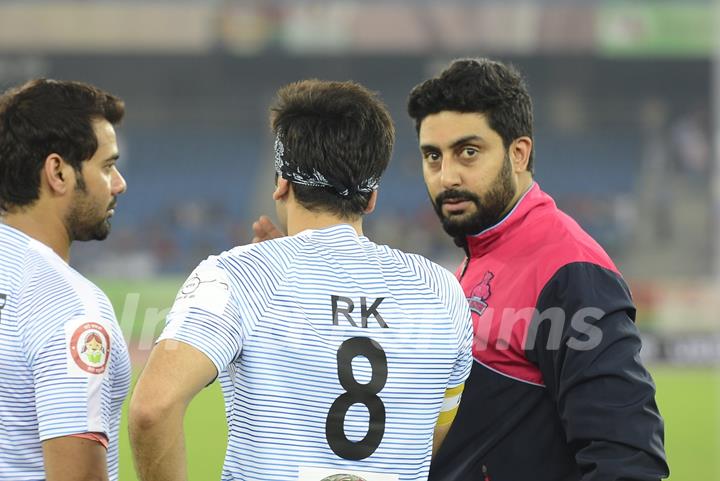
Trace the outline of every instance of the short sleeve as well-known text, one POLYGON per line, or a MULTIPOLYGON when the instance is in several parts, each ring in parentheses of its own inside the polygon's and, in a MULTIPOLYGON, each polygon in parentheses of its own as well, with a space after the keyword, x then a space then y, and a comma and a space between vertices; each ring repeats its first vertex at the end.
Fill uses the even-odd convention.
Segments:
POLYGON ((527 357, 541 369, 548 394, 555 404, 568 444, 572 449, 583 481, 606 479, 641 480, 658 480, 667 476, 669 472, 664 451, 664 424, 656 403, 654 382, 640 360, 641 338, 634 323, 635 309, 628 287, 619 274, 592 263, 578 262, 563 266, 546 284, 538 300, 536 312, 546 312, 552 308, 560 308, 572 319, 564 325, 557 343, 552 342, 554 326, 544 321, 537 325, 537 337, 527 348, 527 357))
POLYGON ((457 387, 465 382, 470 374, 472 367, 472 347, 473 335, 472 318, 470 314, 470 309, 464 296, 460 296, 459 303, 456 315, 453 318, 458 338, 458 353, 448 387, 449 388, 457 387))
POLYGON ((457 358, 448 384, 448 388, 456 387, 464 383, 470 374, 473 360, 472 355, 473 328, 471 314, 467 300, 460 285, 454 277, 450 277, 449 282, 449 302, 448 309, 450 313, 457 338, 457 358))
POLYGON ((244 335, 243 330, 227 272, 218 262, 216 257, 210 257, 195 269, 182 286, 168 315, 166 326, 158 340, 172 339, 186 343, 199 350, 211 360, 219 373, 223 372, 229 364, 239 356, 242 349, 244 335))
POLYGON ((64 322, 47 322, 56 327, 44 336, 26 336, 25 343, 35 388, 35 401, 40 441, 63 436, 91 432, 102 433, 109 438, 111 429, 110 410, 105 407, 109 381, 107 371, 114 341, 109 321, 81 315, 64 322))

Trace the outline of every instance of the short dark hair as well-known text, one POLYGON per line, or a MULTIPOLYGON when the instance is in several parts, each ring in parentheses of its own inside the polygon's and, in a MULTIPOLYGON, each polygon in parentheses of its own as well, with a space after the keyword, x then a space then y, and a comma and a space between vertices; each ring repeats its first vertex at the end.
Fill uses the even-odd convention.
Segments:
POLYGON ((281 135, 284 151, 283 158, 290 168, 308 172, 316 171, 328 178, 332 178, 339 184, 352 189, 347 197, 340 196, 334 188, 302 185, 293 182, 294 196, 302 206, 309 210, 330 212, 343 218, 350 219, 360 217, 367 207, 372 192, 358 192, 354 189, 370 179, 379 179, 390 161, 395 135, 394 126, 388 110, 376 94, 356 82, 335 82, 312 79, 293 83, 281 88, 271 109, 271 126, 274 133, 281 135))
MULTIPOLYGON (((410 93, 407 109, 409 115, 414 121, 418 133, 423 120, 426 116, 445 111, 454 111, 464 113, 478 112, 485 115, 491 128, 501 136, 505 149, 518 137, 524 136, 533 137, 533 116, 532 101, 525 82, 518 70, 511 66, 495 61, 483 58, 477 59, 461 59, 453 61, 439 76, 428 80, 416 86, 410 93)), ((531 152, 528 164, 528 170, 533 173, 533 152, 531 152)))
POLYGON ((113 125, 120 122, 124 114, 124 102, 118 98, 91 85, 79 82, 35 79, 4 93, 0 98, 0 211, 32 204, 39 198, 40 174, 47 157, 54 153, 59 155, 79 173, 82 168, 82 163, 92 157, 98 148, 98 142, 93 129, 93 121, 104 118, 113 125))

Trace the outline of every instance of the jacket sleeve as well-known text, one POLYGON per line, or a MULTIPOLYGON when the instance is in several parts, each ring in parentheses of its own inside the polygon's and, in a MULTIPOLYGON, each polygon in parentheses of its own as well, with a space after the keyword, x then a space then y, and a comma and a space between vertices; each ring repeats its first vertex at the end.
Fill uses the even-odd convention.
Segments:
POLYGON ((640 361, 641 340, 634 322, 635 310, 628 287, 619 275, 596 264, 577 262, 562 267, 544 287, 538 299, 536 315, 529 331, 525 347, 528 358, 540 367, 549 394, 557 407, 567 440, 582 473, 582 481, 656 481, 669 475, 664 450, 664 426, 655 401, 655 388, 652 378, 640 361))

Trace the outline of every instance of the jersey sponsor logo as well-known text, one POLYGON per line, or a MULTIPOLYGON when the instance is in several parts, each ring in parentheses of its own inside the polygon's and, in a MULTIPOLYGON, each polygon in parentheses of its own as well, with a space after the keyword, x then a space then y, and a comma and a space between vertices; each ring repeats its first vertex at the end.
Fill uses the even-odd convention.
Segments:
POLYGON ((85 322, 74 329, 70 337, 68 348, 70 353, 70 356, 76 367, 87 373, 96 375, 104 373, 110 356, 110 337, 107 331, 101 324, 94 322, 85 322))
POLYGON ((378 473, 359 471, 352 469, 343 469, 335 468, 331 469, 310 467, 299 467, 298 481, 398 481, 399 477, 395 474, 378 473))
POLYGON ((467 298, 471 311, 479 316, 482 316, 488 306, 487 300, 492 296, 491 282, 495 275, 491 271, 486 271, 480 283, 476 286, 475 286, 471 292, 471 296, 467 298))
POLYGON ((172 309, 173 313, 186 311, 192 308, 199 308, 218 315, 223 313, 229 301, 230 296, 229 285, 226 273, 221 269, 215 266, 206 266, 200 265, 190 276, 182 286, 176 298, 172 309))

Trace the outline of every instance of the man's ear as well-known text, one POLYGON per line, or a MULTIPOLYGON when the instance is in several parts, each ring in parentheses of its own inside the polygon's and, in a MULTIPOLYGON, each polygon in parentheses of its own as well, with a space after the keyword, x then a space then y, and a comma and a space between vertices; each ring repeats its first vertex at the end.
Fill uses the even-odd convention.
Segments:
POLYGON ((519 173, 529 170, 527 169, 532 149, 533 142, 531 138, 527 136, 523 136, 514 140, 510 148, 510 156, 512 163, 514 172, 519 173))
POLYGON ((376 206, 378 195, 378 191, 376 188, 371 194, 370 198, 369 199, 368 204, 364 211, 364 214, 369 214, 373 212, 376 206))
POLYGON ((63 196, 74 187, 76 174, 72 166, 67 163, 60 155, 53 153, 46 158, 41 173, 41 186, 45 183, 51 194, 63 196))
POLYGON ((290 183, 288 180, 281 177, 278 177, 275 191, 273 193, 273 199, 277 201, 278 200, 286 200, 286 198, 289 193, 290 187, 290 183))

